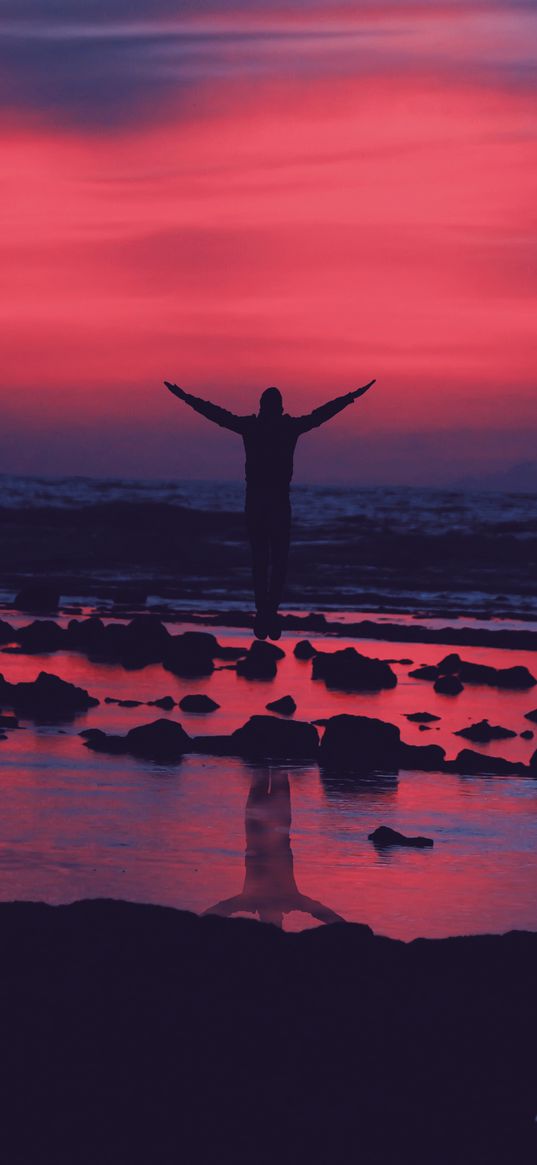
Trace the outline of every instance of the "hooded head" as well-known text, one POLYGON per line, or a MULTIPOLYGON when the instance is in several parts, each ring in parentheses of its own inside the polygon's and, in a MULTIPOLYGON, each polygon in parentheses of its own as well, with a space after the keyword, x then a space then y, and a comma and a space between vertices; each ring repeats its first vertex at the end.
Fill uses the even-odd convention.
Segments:
POLYGON ((281 416, 283 409, 282 395, 277 387, 271 386, 264 390, 260 397, 259 410, 259 416, 265 419, 271 419, 281 416))

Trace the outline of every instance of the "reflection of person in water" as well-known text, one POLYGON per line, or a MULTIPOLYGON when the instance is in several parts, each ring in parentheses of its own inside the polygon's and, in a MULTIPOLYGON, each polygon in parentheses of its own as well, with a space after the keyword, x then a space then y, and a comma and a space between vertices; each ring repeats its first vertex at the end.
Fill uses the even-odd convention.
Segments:
POLYGON ((185 392, 175 384, 163 382, 171 392, 209 420, 242 436, 246 454, 246 525, 252 552, 253 580, 257 612, 254 625, 257 638, 279 638, 281 631, 278 608, 281 601, 287 566, 291 517, 289 489, 292 476, 294 451, 299 437, 329 420, 363 394, 374 384, 374 380, 364 386, 337 398, 300 417, 294 417, 284 413, 281 392, 275 387, 267 388, 261 395, 258 414, 241 416, 185 392))
POLYGON ((327 923, 344 921, 339 915, 318 901, 300 893, 295 880, 290 840, 291 806, 288 774, 277 770, 263 769, 254 772, 246 805, 245 818, 246 841, 244 886, 242 892, 210 907, 205 913, 226 916, 244 912, 258 914, 261 921, 270 922, 282 928, 284 914, 297 911, 311 915, 320 922, 327 923))

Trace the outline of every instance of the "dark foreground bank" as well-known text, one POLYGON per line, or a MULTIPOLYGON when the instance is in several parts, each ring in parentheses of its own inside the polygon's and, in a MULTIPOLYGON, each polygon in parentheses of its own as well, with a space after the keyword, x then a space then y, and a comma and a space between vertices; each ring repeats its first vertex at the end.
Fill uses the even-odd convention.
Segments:
POLYGON ((537 1102, 536 1028, 537 934, 517 933, 405 944, 373 935, 367 927, 343 924, 294 935, 246 920, 231 921, 122 902, 92 901, 59 908, 30 903, 0 904, 2 945, 0 1006, 4 1042, 2 1139, 10 1165, 63 1161, 104 1165, 121 1162, 360 1162, 366 1164, 534 1163, 537 1102))

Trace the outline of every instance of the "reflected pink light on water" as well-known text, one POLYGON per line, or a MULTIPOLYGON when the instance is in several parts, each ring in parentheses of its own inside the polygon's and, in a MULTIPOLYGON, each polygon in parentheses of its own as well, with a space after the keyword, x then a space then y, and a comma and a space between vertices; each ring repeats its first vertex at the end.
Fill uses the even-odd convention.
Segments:
MULTIPOLYGON (((119 733, 164 714, 158 709, 143 707, 125 709, 103 703, 70 723, 40 726, 21 718, 22 728, 0 744, 3 770, 0 788, 0 857, 3 899, 30 898, 58 902, 83 897, 108 896, 155 902, 201 911, 242 891, 245 874, 245 813, 253 770, 239 759, 189 756, 176 766, 161 766, 89 752, 77 734, 86 726, 119 733)), ((534 887, 537 874, 537 784, 529 778, 468 778, 447 774, 405 772, 365 782, 327 781, 316 764, 289 767, 291 824, 289 833, 297 891, 345 918, 370 924, 376 931, 407 939, 418 936, 537 927, 534 887), (433 850, 377 852, 366 836, 379 824, 434 838, 433 850)), ((33 679, 43 668, 86 688, 95 696, 149 700, 169 693, 177 700, 187 692, 205 691, 222 705, 214 715, 196 717, 173 710, 190 734, 230 732, 276 697, 290 692, 296 698, 298 720, 348 711, 396 722, 408 743, 441 743, 452 757, 467 743, 451 732, 484 716, 519 732, 529 726, 523 714, 537 704, 537 694, 471 686, 457 699, 437 696, 429 683, 407 679, 409 665, 394 665, 400 679, 396 689, 375 695, 337 693, 310 681, 311 664, 298 662, 291 653, 297 635, 282 639, 286 652, 273 683, 247 682, 226 668, 201 681, 179 680, 157 664, 136 672, 90 662, 70 652, 41 657, 3 654, 0 670, 11 680, 33 679), (420 732, 403 714, 424 709, 440 715, 439 731, 420 732)), ((365 653, 386 658, 412 657, 413 664, 438 661, 449 650, 439 645, 368 643, 348 640, 365 653)), ((534 670, 533 653, 462 649, 463 658, 505 666, 522 663, 534 670)), ((527 762, 536 744, 516 738, 487 745, 482 750, 527 762)), ((291 910, 283 917, 286 929, 314 924, 304 914, 291 910)), ((316 646, 332 651, 348 643, 315 637, 316 646)), ((239 642, 240 633, 217 631, 222 643, 239 642)))

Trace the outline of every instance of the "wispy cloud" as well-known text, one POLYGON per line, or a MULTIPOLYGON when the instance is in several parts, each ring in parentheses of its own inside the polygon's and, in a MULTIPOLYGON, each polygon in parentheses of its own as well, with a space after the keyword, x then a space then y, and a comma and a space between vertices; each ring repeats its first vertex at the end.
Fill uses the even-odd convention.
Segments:
POLYGON ((59 0, 5 0, 0 10, 0 94, 5 107, 52 117, 68 124, 103 128, 155 118, 167 103, 193 117, 204 107, 204 88, 220 86, 224 101, 226 88, 233 83, 281 78, 298 85, 327 77, 386 76, 425 73, 459 77, 466 72, 483 85, 530 88, 536 85, 535 59, 529 46, 537 40, 537 13, 527 0, 506 3, 448 0, 437 6, 400 0, 356 3, 297 1, 285 6, 265 0, 245 0, 230 7, 222 0, 187 0, 178 12, 175 0, 88 0, 83 4, 59 0))

